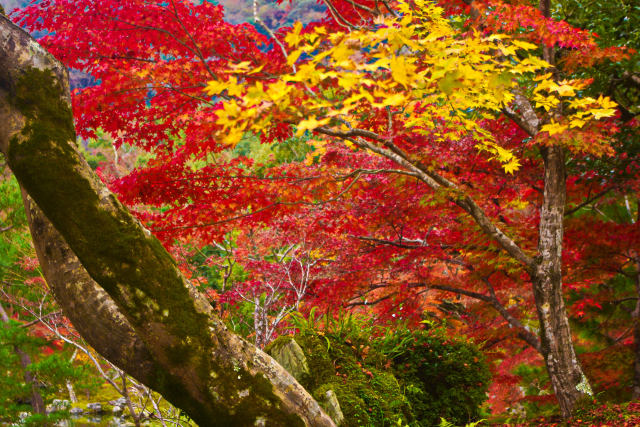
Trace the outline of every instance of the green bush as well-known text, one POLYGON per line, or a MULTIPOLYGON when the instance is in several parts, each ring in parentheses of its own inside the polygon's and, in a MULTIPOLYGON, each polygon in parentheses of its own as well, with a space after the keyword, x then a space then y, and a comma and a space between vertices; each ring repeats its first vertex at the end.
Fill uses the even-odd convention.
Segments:
POLYGON ((458 339, 449 338, 445 329, 436 328, 428 330, 418 330, 400 329, 377 339, 373 344, 377 349, 392 360, 391 369, 401 385, 420 426, 434 426, 443 418, 457 425, 462 425, 484 417, 480 407, 486 399, 488 387, 491 376, 484 355, 471 343, 458 339))

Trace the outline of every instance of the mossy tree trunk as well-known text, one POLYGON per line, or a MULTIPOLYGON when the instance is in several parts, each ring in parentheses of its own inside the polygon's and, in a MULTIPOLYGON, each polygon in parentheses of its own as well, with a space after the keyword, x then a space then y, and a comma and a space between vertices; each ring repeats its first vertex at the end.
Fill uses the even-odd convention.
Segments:
POLYGON ((210 305, 181 275, 174 261, 158 241, 134 219, 93 173, 77 149, 69 99, 68 77, 65 69, 27 34, 0 15, 0 149, 17 179, 39 208, 28 206, 33 234, 45 277, 60 303, 92 345, 124 370, 156 390, 202 425, 333 425, 331 420, 305 390, 271 358, 228 330, 213 313, 210 305))

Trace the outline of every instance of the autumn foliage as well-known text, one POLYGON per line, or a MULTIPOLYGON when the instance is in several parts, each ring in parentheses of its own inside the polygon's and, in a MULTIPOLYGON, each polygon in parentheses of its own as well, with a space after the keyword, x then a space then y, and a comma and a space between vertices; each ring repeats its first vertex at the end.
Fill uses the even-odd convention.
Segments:
POLYGON ((521 1, 381 1, 328 1, 325 15, 309 23, 270 29, 255 15, 250 23, 227 23, 222 6, 208 2, 45 0, 15 13, 14 20, 29 29, 48 32, 40 42, 69 67, 89 74, 95 83, 72 93, 77 132, 86 140, 106 135, 116 151, 147 151, 135 169, 101 169, 112 189, 176 255, 222 315, 237 321, 239 310, 255 329, 247 332, 261 346, 290 328, 285 318, 290 312, 341 307, 373 314, 381 324, 401 319, 416 327, 427 318, 446 319, 451 330, 472 336, 493 363, 494 378, 489 401, 497 413, 553 393, 543 372, 528 399, 519 392, 522 365, 543 366, 529 261, 537 256, 545 165, 541 153, 553 146, 564 150, 567 196, 564 210, 563 291, 580 358, 596 392, 611 390, 612 399, 627 399, 631 389, 634 337, 632 329, 639 276, 638 173, 638 121, 616 93, 599 88, 600 66, 627 61, 636 53, 631 47, 600 44, 597 35, 521 1), (627 371, 618 372, 605 355, 610 347, 627 353, 627 371))

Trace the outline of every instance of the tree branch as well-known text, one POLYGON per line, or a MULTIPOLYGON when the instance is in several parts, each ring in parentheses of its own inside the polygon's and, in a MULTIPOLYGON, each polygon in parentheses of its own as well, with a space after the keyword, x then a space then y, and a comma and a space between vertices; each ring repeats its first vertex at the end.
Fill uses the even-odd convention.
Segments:
POLYGON ((496 241, 506 252, 523 265, 528 272, 532 272, 535 267, 534 259, 523 251, 518 244, 497 227, 474 200, 454 183, 418 162, 410 159, 409 155, 386 139, 371 131, 360 129, 351 129, 344 131, 324 127, 320 127, 315 130, 326 135, 349 140, 362 148, 366 148, 391 160, 411 171, 422 181, 434 190, 447 189, 451 191, 447 198, 452 202, 460 207, 472 217, 484 233, 496 241), (389 148, 383 148, 372 143, 364 138, 372 139, 383 144, 389 148))

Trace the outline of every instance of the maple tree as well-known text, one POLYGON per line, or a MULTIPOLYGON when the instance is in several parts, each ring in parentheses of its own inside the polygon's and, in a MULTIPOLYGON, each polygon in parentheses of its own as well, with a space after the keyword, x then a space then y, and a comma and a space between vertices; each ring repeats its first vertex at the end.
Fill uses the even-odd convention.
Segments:
MULTIPOLYGON (((141 206, 138 215, 165 243, 177 238, 207 244, 220 241, 232 227, 248 230, 257 224, 281 228, 302 227, 323 231, 331 253, 331 279, 319 282, 309 304, 377 305, 378 313, 415 318, 427 289, 452 292, 482 301, 496 312, 479 336, 503 335, 507 327, 543 355, 564 416, 569 416, 576 402, 588 394, 589 387, 573 349, 563 295, 563 283, 576 290, 611 276, 607 272, 589 276, 571 265, 581 263, 589 249, 601 255, 583 229, 597 230, 581 210, 607 189, 599 174, 569 176, 565 161, 593 171, 592 160, 615 155, 611 142, 620 122, 612 118, 618 106, 605 96, 588 96, 589 80, 572 77, 572 69, 605 60, 619 60, 629 54, 623 48, 599 48, 592 34, 551 18, 549 1, 536 8, 521 2, 446 2, 445 14, 431 2, 391 3, 338 1, 328 3, 327 15, 317 22, 259 33, 260 25, 228 24, 219 6, 178 1, 146 3, 131 0, 118 2, 43 2, 20 13, 18 21, 32 29, 55 31, 42 42, 68 66, 89 72, 100 84, 76 92, 73 100, 78 129, 87 138, 100 129, 111 134, 117 144, 134 144, 154 152, 147 166, 111 183, 125 203, 141 206), (237 153, 250 132, 266 143, 290 144, 296 137, 311 136, 303 151, 304 161, 257 163, 237 153), (562 50, 562 62, 556 62, 556 50, 562 50)), ((637 243, 637 231, 606 226, 609 233, 629 236, 611 261, 613 270, 637 243)))

